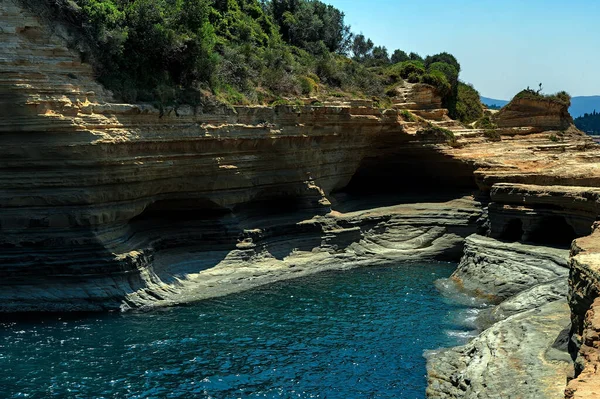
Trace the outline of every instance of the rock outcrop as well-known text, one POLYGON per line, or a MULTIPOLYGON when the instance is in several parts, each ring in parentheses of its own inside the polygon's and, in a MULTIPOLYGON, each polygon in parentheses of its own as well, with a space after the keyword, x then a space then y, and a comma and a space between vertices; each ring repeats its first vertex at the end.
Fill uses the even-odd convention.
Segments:
POLYGON ((429 382, 427 393, 430 398, 563 398, 567 375, 573 370, 566 350, 554 348, 559 332, 568 327, 569 307, 564 299, 545 304, 539 307, 521 312, 495 324, 465 346, 451 349, 438 354, 430 359, 428 368, 429 382))
POLYGON ((155 253, 150 266, 142 276, 145 288, 127 293, 121 309, 141 308, 151 306, 166 306, 224 295, 280 280, 299 277, 325 270, 342 270, 359 266, 389 265, 405 261, 418 261, 424 259, 452 259, 462 252, 464 237, 475 229, 476 222, 481 216, 480 204, 470 197, 443 203, 429 203, 407 204, 343 213, 336 212, 291 224, 289 214, 282 217, 260 220, 261 229, 245 230, 244 237, 233 250, 209 250, 199 251, 198 248, 182 251, 176 247, 155 253))
POLYGON ((486 296, 492 301, 497 302, 511 297, 537 285, 564 278, 565 283, 568 272, 568 257, 569 251, 553 248, 524 244, 516 242, 504 242, 477 235, 467 237, 464 254, 458 268, 451 278, 463 288, 473 294, 486 296))
POLYGON ((570 378, 577 377, 570 382, 566 393, 567 397, 592 398, 597 394, 598 342, 595 302, 600 295, 597 272, 598 233, 574 241, 569 259, 567 247, 574 237, 588 233, 598 212, 596 188, 576 186, 547 186, 500 183, 491 187, 488 223, 490 235, 500 238, 473 236, 466 239, 465 254, 452 279, 466 290, 500 303, 480 318, 479 325, 490 326, 466 346, 451 349, 429 360, 430 397, 453 398, 511 397, 562 398, 565 394, 562 389, 570 378), (573 370, 566 352, 568 339, 562 331, 570 326, 560 309, 567 303, 566 273, 570 268, 568 302, 571 309, 571 341, 568 349, 572 356, 579 354, 573 370), (544 244, 557 245, 565 249, 548 247, 544 244), (540 325, 535 320, 544 320, 540 325))
POLYGON ((571 352, 577 356, 576 365, 576 378, 570 382, 566 391, 566 398, 589 399, 600 396, 600 253, 600 231, 597 224, 596 229, 590 236, 576 240, 573 244, 572 250, 569 299, 571 309, 572 329, 571 327, 572 341, 571 352))
POLYGON ((459 267, 450 279, 461 288, 499 304, 481 314, 477 323, 483 328, 482 333, 466 345, 445 350, 428 358, 429 386, 427 392, 429 398, 500 398, 511 397, 534 398, 563 398, 567 378, 572 375, 573 366, 567 350, 569 315, 567 300, 568 250, 506 242, 476 235, 468 238, 463 258, 459 267))
POLYGON ((532 95, 516 96, 511 102, 504 107, 495 115, 494 119, 499 128, 519 128, 528 127, 538 131, 549 131, 553 130, 560 131, 568 129, 574 122, 568 111, 569 104, 558 100, 541 96, 532 95))
POLYGON ((546 186, 515 184, 504 184, 495 184, 490 194, 494 206, 490 206, 489 213, 492 228, 490 233, 493 237, 529 241, 543 240, 558 243, 568 244, 575 238, 590 235, 592 225, 600 213, 600 188, 592 187, 566 186, 546 186))

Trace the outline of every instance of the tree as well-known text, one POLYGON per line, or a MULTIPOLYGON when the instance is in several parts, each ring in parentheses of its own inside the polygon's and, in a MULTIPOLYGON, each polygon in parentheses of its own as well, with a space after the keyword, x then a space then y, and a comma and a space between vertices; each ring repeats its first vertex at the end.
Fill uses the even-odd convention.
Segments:
POLYGON ((452 54, 445 52, 444 52, 431 56, 427 56, 424 62, 426 67, 429 67, 431 64, 440 62, 452 65, 457 70, 455 71, 460 72, 461 68, 456 58, 452 54))
POLYGON ((345 54, 348 50, 352 36, 350 27, 344 23, 345 14, 332 6, 317 0, 272 0, 271 5, 271 10, 274 20, 279 26, 283 39, 288 43, 294 46, 299 47, 314 53, 318 47, 317 43, 322 41, 330 52, 345 54))
POLYGON ((391 57, 391 62, 395 64, 398 63, 410 60, 410 59, 409 55, 405 52, 401 50, 397 49, 398 50, 395 50, 391 57))
POLYGON ((367 39, 362 33, 355 36, 351 47, 353 55, 353 58, 357 61, 361 62, 371 58, 372 53, 374 46, 374 44, 371 39, 367 39))
POLYGON ((387 48, 384 46, 375 46, 372 51, 372 55, 371 53, 373 64, 380 65, 390 64, 390 59, 389 57, 387 48))
POLYGON ((470 123, 479 119, 483 116, 483 107, 481 103, 479 94, 472 85, 460 82, 458 84, 458 95, 456 105, 456 118, 465 123, 470 123))
POLYGON ((432 72, 433 71, 438 71, 444 74, 450 84, 454 87, 458 85, 458 79, 459 73, 453 65, 443 62, 436 62, 428 65, 428 71, 432 72))
POLYGON ((411 52, 409 55, 410 60, 414 61, 418 61, 422 62, 423 60, 423 58, 418 54, 414 52, 411 52))

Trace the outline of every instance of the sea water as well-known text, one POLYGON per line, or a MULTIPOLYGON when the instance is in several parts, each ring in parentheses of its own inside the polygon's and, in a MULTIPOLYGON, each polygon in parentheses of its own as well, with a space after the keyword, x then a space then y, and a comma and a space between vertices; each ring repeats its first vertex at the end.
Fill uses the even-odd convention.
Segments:
POLYGON ((0 398, 329 398, 424 398, 426 385, 426 351, 464 343, 470 333, 463 322, 470 309, 444 296, 435 287, 434 282, 451 274, 456 265, 440 263, 429 263, 355 269, 342 272, 330 272, 269 285, 246 292, 184 306, 143 313, 36 317, 25 320, 2 321, 0 325, 0 398))

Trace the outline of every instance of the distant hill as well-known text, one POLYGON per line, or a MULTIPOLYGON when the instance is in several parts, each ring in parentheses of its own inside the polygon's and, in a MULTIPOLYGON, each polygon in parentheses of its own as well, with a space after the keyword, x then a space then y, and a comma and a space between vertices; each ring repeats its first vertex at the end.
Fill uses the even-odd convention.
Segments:
MULTIPOLYGON (((595 110, 600 112, 600 96, 580 96, 572 98, 572 104, 569 111, 573 118, 579 117, 587 113, 591 113, 595 110)), ((497 106, 501 107, 507 104, 508 101, 489 98, 481 96, 481 102, 486 105, 497 106)))
POLYGON ((509 103, 507 102, 509 101, 494 99, 481 96, 481 100, 482 104, 490 106, 495 106, 502 107, 509 103))
POLYGON ((579 97, 572 97, 572 104, 569 110, 573 118, 576 118, 585 114, 586 113, 591 113, 594 111, 600 112, 600 96, 581 96, 579 97))

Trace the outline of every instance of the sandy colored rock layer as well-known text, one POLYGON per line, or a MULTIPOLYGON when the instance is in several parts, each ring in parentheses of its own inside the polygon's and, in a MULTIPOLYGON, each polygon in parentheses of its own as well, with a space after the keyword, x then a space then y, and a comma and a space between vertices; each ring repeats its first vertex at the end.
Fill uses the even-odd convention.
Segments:
POLYGON ((571 309, 572 329, 571 327, 572 341, 571 352, 577 356, 576 365, 576 378, 570 382, 566 391, 566 398, 588 399, 600 397, 600 320, 598 316, 600 312, 600 231, 597 224, 595 231, 589 236, 576 240, 573 244, 572 250, 569 299, 571 309))
POLYGON ((507 106, 502 108, 495 116, 494 119, 500 128, 531 127, 536 130, 546 131, 549 130, 563 130, 568 128, 573 122, 568 110, 569 106, 568 104, 544 98, 530 98, 525 97, 513 99, 507 106))

